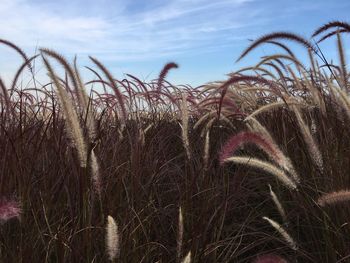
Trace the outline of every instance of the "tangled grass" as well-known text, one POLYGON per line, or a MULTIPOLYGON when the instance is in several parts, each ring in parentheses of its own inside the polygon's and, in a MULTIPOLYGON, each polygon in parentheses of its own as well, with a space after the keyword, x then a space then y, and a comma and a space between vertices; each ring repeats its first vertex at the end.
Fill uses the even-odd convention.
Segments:
POLYGON ((29 57, 16 45, 4 39, 0 43, 17 51, 23 62, 9 84, 0 79, 0 179, 1 202, 0 207, 0 258, 5 262, 278 262, 348 262, 350 257, 349 192, 350 172, 350 94, 349 79, 341 36, 350 32, 350 25, 344 22, 334 21, 318 28, 313 35, 319 42, 334 37, 339 56, 339 66, 325 60, 321 50, 307 39, 289 32, 276 32, 259 38, 244 50, 239 60, 260 45, 271 44, 281 49, 281 53, 263 57, 256 65, 230 73, 228 80, 209 83, 199 87, 175 86, 165 80, 167 73, 179 66, 175 62, 168 63, 159 74, 159 78, 146 83, 131 75, 119 81, 97 58, 90 58, 94 67, 86 67, 94 78, 84 83, 76 61, 72 63, 54 51, 42 48, 38 56, 29 57), (310 59, 308 67, 300 61, 284 41, 292 41, 306 48, 310 59), (42 63, 51 79, 47 84, 40 83, 35 72, 38 63, 42 63), (19 80, 24 73, 32 77, 29 84, 24 86, 19 80), (60 76, 53 62, 62 67, 65 73, 60 76))

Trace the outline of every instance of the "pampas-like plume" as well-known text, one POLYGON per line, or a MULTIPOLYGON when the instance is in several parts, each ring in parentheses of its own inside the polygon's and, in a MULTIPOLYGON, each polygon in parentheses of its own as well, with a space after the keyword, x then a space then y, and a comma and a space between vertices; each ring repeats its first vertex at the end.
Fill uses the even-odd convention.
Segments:
POLYGON ((98 161, 94 151, 94 149, 92 149, 90 155, 90 165, 92 176, 92 180, 93 188, 98 195, 99 196, 101 196, 101 181, 98 161))
POLYGON ((279 166, 288 171, 291 171, 291 173, 296 182, 299 183, 300 180, 293 167, 289 159, 283 153, 275 143, 271 140, 270 140, 268 136, 265 136, 256 132, 250 132, 244 131, 230 138, 227 142, 222 149, 220 153, 220 160, 221 164, 234 152, 242 145, 246 143, 254 143, 258 147, 264 151, 270 158, 272 160, 278 164, 279 166))
POLYGON ((40 49, 41 52, 46 55, 51 57, 61 64, 64 68, 65 70, 68 74, 70 80, 73 85, 75 90, 78 95, 79 103, 80 106, 84 107, 84 100, 81 101, 81 99, 79 95, 80 94, 78 80, 76 77, 76 75, 72 67, 65 57, 58 53, 52 50, 46 49, 40 49))
POLYGON ((8 200, 4 198, 3 198, 1 199, 0 200, 0 223, 4 223, 9 220, 13 218, 19 218, 21 211, 21 209, 18 203, 19 202, 17 202, 13 200, 8 200))
POLYGON ((183 216, 181 206, 179 207, 178 218, 178 228, 177 245, 177 255, 178 261, 180 261, 182 253, 182 249, 183 237, 184 229, 183 216))
POLYGON ((87 94, 84 88, 84 85, 81 78, 80 73, 77 66, 77 57, 75 57, 74 60, 74 73, 78 87, 77 91, 79 99, 81 102, 85 110, 87 109, 89 103, 89 99, 87 94))
POLYGON ((90 99, 88 95, 87 94, 78 69, 76 61, 76 57, 74 60, 74 71, 76 78, 78 86, 78 90, 77 91, 80 102, 81 100, 81 105, 83 109, 83 114, 85 115, 86 113, 86 124, 90 141, 94 141, 96 134, 96 125, 95 120, 93 115, 92 104, 90 103, 90 99))
POLYGON ((285 39, 294 41, 301 44, 307 48, 313 49, 312 45, 304 38, 295 34, 287 32, 277 32, 265 35, 264 35, 256 40, 249 46, 243 52, 237 60, 236 62, 240 60, 245 56, 252 50, 258 46, 269 41, 277 39, 285 39))
POLYGON ((312 35, 312 37, 314 37, 327 30, 331 28, 337 27, 335 28, 340 28, 347 31, 348 33, 350 30, 350 24, 346 23, 347 22, 337 21, 332 21, 326 24, 325 24, 316 30, 312 35))
POLYGON ((122 93, 119 90, 112 75, 104 65, 98 60, 97 59, 90 56, 89 57, 93 62, 94 64, 100 68, 106 77, 108 79, 109 83, 113 89, 114 92, 120 105, 122 114, 122 118, 121 119, 123 125, 127 117, 127 114, 123 97, 122 93))
POLYGON ((112 261, 119 257, 120 249, 120 237, 117 224, 116 223, 112 216, 109 215, 107 218, 106 235, 106 248, 109 259, 112 261))
POLYGON ((278 198, 275 193, 272 189, 271 185, 269 185, 270 193, 272 199, 276 206, 276 207, 280 214, 282 218, 284 223, 286 224, 287 222, 287 217, 284 209, 278 198))
POLYGON ((254 263, 288 263, 285 259, 277 255, 271 254, 267 254, 263 255, 259 255, 253 262, 254 263))
POLYGON ((184 148, 185 148, 188 159, 192 158, 191 157, 189 140, 188 135, 188 127, 189 117, 187 105, 187 98, 185 94, 183 92, 182 96, 181 107, 182 127, 182 137, 184 148))
POLYGON ((298 109, 294 106, 292 106, 292 108, 296 116, 298 124, 300 128, 303 137, 306 144, 311 157, 316 166, 318 167, 320 171, 323 171, 323 161, 321 153, 316 143, 313 138, 309 129, 305 123, 298 109))
POLYGON ((233 162, 239 164, 248 165, 255 168, 262 170, 269 173, 273 175, 287 187, 292 190, 296 190, 297 186, 294 181, 289 178, 284 172, 284 171, 269 163, 255 158, 247 157, 231 157, 226 159, 225 158, 224 162, 233 162))
POLYGON ((335 30, 325 35, 316 42, 319 43, 332 36, 337 34, 338 33, 344 33, 349 31, 345 29, 337 29, 339 30, 335 30))
POLYGON ((277 146, 272 144, 269 140, 262 135, 256 132, 253 132, 243 131, 231 137, 225 144, 222 148, 219 155, 220 163, 223 164, 224 160, 230 156, 232 154, 242 145, 246 143, 253 143, 260 148, 270 155, 272 159, 277 160, 279 159, 277 146))
POLYGON ((67 130, 77 150, 80 163, 81 167, 86 167, 87 149, 85 141, 83 136, 83 132, 80 126, 79 121, 77 114, 69 97, 65 89, 61 85, 53 70, 51 66, 44 56, 42 58, 47 69, 50 77, 56 87, 57 94, 61 105, 62 105, 64 115, 68 128, 67 130))
POLYGON ((350 190, 340 190, 342 191, 333 192, 322 195, 317 201, 317 203, 321 206, 331 205, 342 202, 349 201, 350 201, 350 190))
POLYGON ((204 150, 204 158, 203 156, 204 164, 204 170, 206 171, 208 168, 209 155, 210 145, 210 132, 209 129, 206 133, 205 139, 204 150))
MULTIPOLYGON (((89 98, 85 90, 77 65, 76 58, 74 60, 74 72, 77 84, 77 91, 79 99, 81 103, 82 111, 85 116, 86 113, 86 125, 88 133, 89 140, 92 141, 95 139, 96 133, 96 125, 95 120, 93 114, 92 105, 89 100, 89 98)), ((98 161, 93 148, 92 148, 90 155, 90 165, 92 177, 92 182, 93 188, 99 197, 101 197, 101 181, 98 161)))
POLYGON ((284 239, 291 249, 295 251, 298 249, 296 242, 294 240, 287 232, 282 226, 273 220, 267 217, 263 217, 263 219, 269 222, 271 226, 277 230, 284 239))
POLYGON ((166 76, 171 69, 178 68, 178 64, 174 63, 175 62, 172 62, 168 63, 164 66, 159 75, 157 85, 157 91, 160 91, 164 80, 166 76))
POLYGON ((184 259, 183 259, 182 263, 191 263, 191 252, 190 250, 184 259))
POLYGON ((337 40, 338 52, 340 64, 341 71, 342 77, 342 87, 343 85, 342 89, 347 90, 347 80, 348 76, 347 73, 346 62, 344 52, 344 50, 341 37, 339 33, 337 33, 337 40))

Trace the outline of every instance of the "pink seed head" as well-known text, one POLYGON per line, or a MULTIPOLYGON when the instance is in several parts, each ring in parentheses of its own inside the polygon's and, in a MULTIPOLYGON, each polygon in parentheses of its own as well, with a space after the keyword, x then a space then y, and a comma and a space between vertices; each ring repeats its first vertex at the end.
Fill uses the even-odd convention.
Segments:
POLYGON ((261 255, 256 258, 253 262, 254 263, 288 263, 285 259, 277 255, 271 254, 264 254, 266 255, 261 255))
POLYGON ((274 146, 272 142, 269 141, 269 140, 259 133, 253 132, 243 131, 238 134, 233 136, 226 142, 221 151, 219 155, 219 159, 221 164, 223 164, 225 159, 235 152, 238 148, 244 144, 248 143, 252 143, 256 145, 262 149, 275 159, 280 159, 280 155, 278 151, 274 146))
POLYGON ((0 198, 0 221, 3 223, 13 218, 19 218, 21 211, 21 209, 17 201, 11 200, 7 200, 6 198, 2 198, 1 200, 0 198))

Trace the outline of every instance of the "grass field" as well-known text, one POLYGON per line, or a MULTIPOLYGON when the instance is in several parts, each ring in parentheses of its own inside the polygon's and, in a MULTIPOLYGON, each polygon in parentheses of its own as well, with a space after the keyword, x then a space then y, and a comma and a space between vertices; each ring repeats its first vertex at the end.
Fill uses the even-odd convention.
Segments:
POLYGON ((86 68, 96 77, 83 81, 76 60, 70 61, 54 51, 42 48, 36 57, 28 57, 16 44, 0 39, 1 44, 17 52, 23 59, 23 65, 14 73, 12 82, 0 81, 0 178, 0 262, 253 262, 257 263, 308 262, 350 262, 350 189, 350 85, 341 36, 350 32, 350 24, 334 21, 317 29, 312 37, 317 41, 333 38, 338 55, 337 63, 326 61, 317 44, 295 34, 284 32, 271 33, 255 40, 240 56, 239 61, 253 49, 262 45, 273 45, 281 52, 264 57, 255 65, 230 73, 228 80, 209 83, 199 87, 175 86, 166 81, 167 73, 179 66, 173 62, 165 65, 158 78, 146 83, 131 75, 124 79, 115 79, 112 74, 98 59, 91 57, 91 64, 86 68), (302 46, 309 52, 309 61, 305 66, 288 46, 289 41, 302 46), (35 72, 41 64, 50 78, 49 83, 40 83, 35 72), (23 74, 32 76, 27 84, 20 81, 23 74))

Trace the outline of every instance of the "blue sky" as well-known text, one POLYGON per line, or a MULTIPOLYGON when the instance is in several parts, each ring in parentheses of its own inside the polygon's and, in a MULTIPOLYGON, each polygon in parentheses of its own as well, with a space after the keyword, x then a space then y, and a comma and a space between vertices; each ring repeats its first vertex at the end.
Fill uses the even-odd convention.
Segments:
MULTIPOLYGON (((169 79, 175 83, 197 85, 210 81, 225 79, 227 73, 258 61, 259 57, 279 50, 272 47, 264 46, 253 52, 241 62, 234 63, 238 56, 249 43, 249 39, 255 39, 263 34, 275 31, 291 31, 309 37, 315 28, 331 20, 343 20, 349 22, 350 1, 308 0, 281 1, 271 0, 146 0, 0 0, 0 37, 14 42, 33 56, 37 47, 46 47, 54 49, 71 58, 77 53, 81 65, 92 65, 87 58, 91 54, 106 64, 117 78, 123 78, 123 73, 129 73, 148 80, 156 77, 164 64, 170 61, 178 62, 180 68, 169 73, 169 79)), ((21 61, 13 52, 7 48, 0 46, 0 77, 9 78, 21 61)), ((327 55, 336 57, 334 40, 330 40, 321 46, 327 55)))

